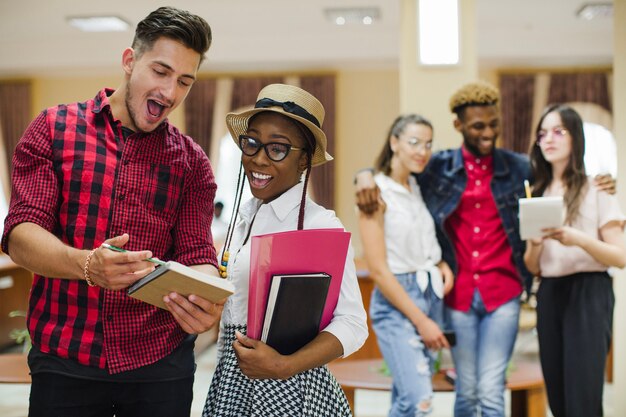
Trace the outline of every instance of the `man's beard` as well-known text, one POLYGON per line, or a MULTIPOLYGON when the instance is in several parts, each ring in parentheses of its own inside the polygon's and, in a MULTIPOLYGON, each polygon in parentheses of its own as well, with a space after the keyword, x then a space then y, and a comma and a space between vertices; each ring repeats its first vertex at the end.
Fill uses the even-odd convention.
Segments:
POLYGON ((130 80, 128 80, 125 96, 125 105, 131 122, 135 129, 139 132, 144 133, 148 133, 141 129, 140 129, 136 121, 137 119, 136 114, 132 108, 131 104, 133 97, 131 93, 132 87, 130 80))

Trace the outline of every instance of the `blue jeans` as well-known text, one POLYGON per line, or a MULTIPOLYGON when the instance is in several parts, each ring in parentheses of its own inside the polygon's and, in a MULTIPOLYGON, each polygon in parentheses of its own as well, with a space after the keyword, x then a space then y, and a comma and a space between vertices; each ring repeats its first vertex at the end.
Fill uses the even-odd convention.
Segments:
MULTIPOLYGON (((375 288, 372 294, 370 305, 370 316, 380 349, 392 375, 392 404, 389 417, 419 417, 427 415, 432 410, 429 404, 427 409, 419 405, 425 401, 429 402, 432 398, 432 372, 435 358, 435 354, 426 348, 412 322, 398 310, 375 288)), ((398 281, 409 295, 415 304, 427 315, 441 326, 443 319, 443 302, 434 295, 430 283, 423 293, 417 285, 415 272, 395 275, 398 281)))
POLYGON ((454 417, 476 417, 480 408, 482 417, 505 417, 504 400, 506 370, 511 357, 518 329, 520 304, 518 296, 491 312, 487 312, 479 292, 476 289, 469 312, 464 312, 448 308, 449 325, 456 333, 456 344, 452 351, 457 377, 455 386, 456 396, 454 411, 454 417))

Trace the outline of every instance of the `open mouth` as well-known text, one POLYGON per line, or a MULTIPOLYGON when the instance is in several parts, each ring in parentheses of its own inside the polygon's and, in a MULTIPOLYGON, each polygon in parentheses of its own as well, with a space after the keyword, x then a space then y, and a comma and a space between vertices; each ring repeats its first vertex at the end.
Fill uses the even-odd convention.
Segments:
POLYGON ((148 112, 152 117, 156 118, 160 118, 163 114, 165 110, 165 106, 152 99, 148 99, 147 104, 148 112))
POLYGON ((249 176, 250 182, 252 186, 258 188, 262 188, 266 186, 273 178, 271 175, 255 172, 251 172, 249 176))

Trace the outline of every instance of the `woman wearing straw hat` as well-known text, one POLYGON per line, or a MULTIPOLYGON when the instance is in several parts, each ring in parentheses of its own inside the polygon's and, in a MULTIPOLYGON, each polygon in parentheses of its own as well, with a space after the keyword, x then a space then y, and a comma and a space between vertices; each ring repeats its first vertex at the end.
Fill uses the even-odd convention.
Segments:
MULTIPOLYGON (((324 116, 323 106, 316 98, 300 88, 273 83, 260 91, 254 110, 228 114, 226 120, 230 133, 242 151, 242 167, 254 198, 242 205, 231 221, 222 257, 227 264, 222 273, 236 285, 236 293, 227 300, 223 310, 218 347, 218 362, 202 416, 302 416, 317 415, 350 416, 351 412, 342 390, 324 365, 336 358, 349 355, 359 349, 367 337, 366 317, 358 287, 352 249, 348 253, 338 302, 332 322, 311 342, 291 355, 282 355, 264 343, 244 336, 246 332, 248 287, 251 236, 305 228, 344 228, 334 213, 316 204, 305 195, 311 168, 333 159, 326 152, 326 137, 321 128, 324 116)), ((244 181, 240 179, 235 207, 239 206, 244 181)))

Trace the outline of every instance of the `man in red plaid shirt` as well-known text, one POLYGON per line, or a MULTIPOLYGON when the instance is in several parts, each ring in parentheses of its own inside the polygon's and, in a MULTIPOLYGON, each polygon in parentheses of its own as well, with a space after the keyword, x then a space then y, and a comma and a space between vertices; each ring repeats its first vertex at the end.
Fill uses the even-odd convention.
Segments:
POLYGON ((154 256, 164 260, 173 260, 216 275, 217 260, 210 232, 216 186, 209 160, 201 148, 167 121, 167 116, 186 98, 211 41, 211 29, 203 18, 181 10, 163 6, 138 23, 133 44, 122 53, 123 81, 117 90, 103 89, 93 100, 48 108, 33 121, 18 144, 13 160, 12 197, 2 240, 2 248, 16 262, 35 273, 29 303, 28 326, 33 343, 29 358, 32 380, 29 416, 133 416, 189 416, 195 367, 193 353, 194 335, 210 328, 218 321, 222 306, 192 295, 188 299, 174 292, 164 298, 169 312, 128 297, 124 289, 154 268, 146 259, 154 256), (100 247, 103 242, 127 249, 123 254, 100 247))

